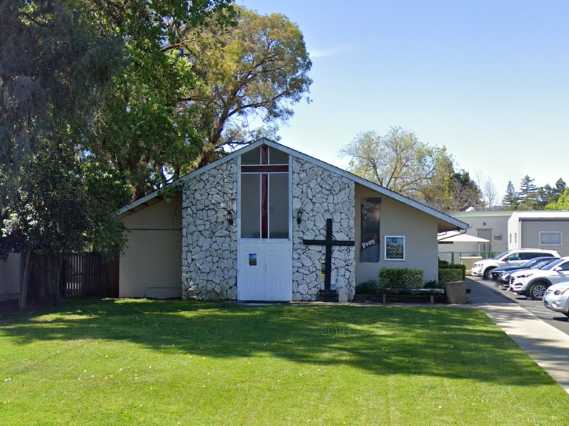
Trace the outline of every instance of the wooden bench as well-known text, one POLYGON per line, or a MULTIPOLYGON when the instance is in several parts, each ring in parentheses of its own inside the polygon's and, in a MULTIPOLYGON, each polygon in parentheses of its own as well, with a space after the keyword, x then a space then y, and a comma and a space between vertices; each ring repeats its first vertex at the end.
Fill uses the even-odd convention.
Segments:
POLYGON ((387 305, 387 301, 389 295, 396 296, 394 295, 401 296, 407 295, 418 296, 423 296, 428 297, 431 304, 435 304, 435 297, 439 295, 445 295, 445 289, 439 288, 421 288, 417 289, 397 288, 385 288, 379 290, 379 293, 382 298, 382 303, 387 305))

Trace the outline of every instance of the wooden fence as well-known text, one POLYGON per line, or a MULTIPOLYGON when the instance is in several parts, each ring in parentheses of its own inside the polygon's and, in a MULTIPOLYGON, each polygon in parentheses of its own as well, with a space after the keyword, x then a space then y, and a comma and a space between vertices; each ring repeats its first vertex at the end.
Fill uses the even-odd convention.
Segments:
POLYGON ((33 255, 31 260, 30 279, 30 295, 33 299, 40 300, 54 297, 54 291, 59 291, 60 296, 68 298, 77 297, 118 297, 119 277, 119 258, 106 259, 97 253, 80 253, 67 255, 62 257, 43 255, 33 255))

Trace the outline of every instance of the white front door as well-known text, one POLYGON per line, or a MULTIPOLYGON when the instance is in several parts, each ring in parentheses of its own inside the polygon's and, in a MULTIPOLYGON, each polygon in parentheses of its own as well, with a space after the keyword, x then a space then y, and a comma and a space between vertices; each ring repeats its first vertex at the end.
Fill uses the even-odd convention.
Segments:
POLYGON ((291 222, 289 159, 287 154, 267 146, 263 145, 243 154, 240 159, 239 200, 239 230, 237 292, 238 300, 247 301, 292 301, 292 244, 290 232, 291 222))
POLYGON ((241 239, 239 249, 238 299, 244 301, 290 301, 292 293, 291 260, 292 260, 291 245, 290 240, 270 240, 266 241, 241 239))

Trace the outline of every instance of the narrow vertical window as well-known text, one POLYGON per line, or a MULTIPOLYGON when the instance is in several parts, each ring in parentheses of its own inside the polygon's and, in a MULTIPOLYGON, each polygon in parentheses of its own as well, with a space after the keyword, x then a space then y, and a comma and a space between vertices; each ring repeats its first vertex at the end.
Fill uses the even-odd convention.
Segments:
POLYGON ((260 238, 260 174, 241 174, 241 234, 242 238, 260 238))
POLYGON ((284 239, 289 238, 289 213, 288 154, 265 145, 242 154, 241 162, 241 238, 284 239))

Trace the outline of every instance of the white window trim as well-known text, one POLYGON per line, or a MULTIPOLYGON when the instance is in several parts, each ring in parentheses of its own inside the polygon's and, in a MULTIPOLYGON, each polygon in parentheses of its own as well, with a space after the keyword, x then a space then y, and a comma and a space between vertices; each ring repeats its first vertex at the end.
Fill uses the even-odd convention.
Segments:
POLYGON ((562 236, 562 232, 560 231, 540 231, 538 236, 539 240, 539 244, 540 246, 561 247, 563 242, 562 236), (558 234, 559 236, 559 243, 543 243, 542 240, 542 235, 545 234, 558 234))
POLYGON ((384 260, 387 261, 397 261, 402 262, 406 261, 406 236, 402 235, 385 235, 384 238, 384 260), (403 239, 403 257, 402 259, 398 259, 388 258, 387 255, 387 239, 390 238, 399 238, 403 239))

